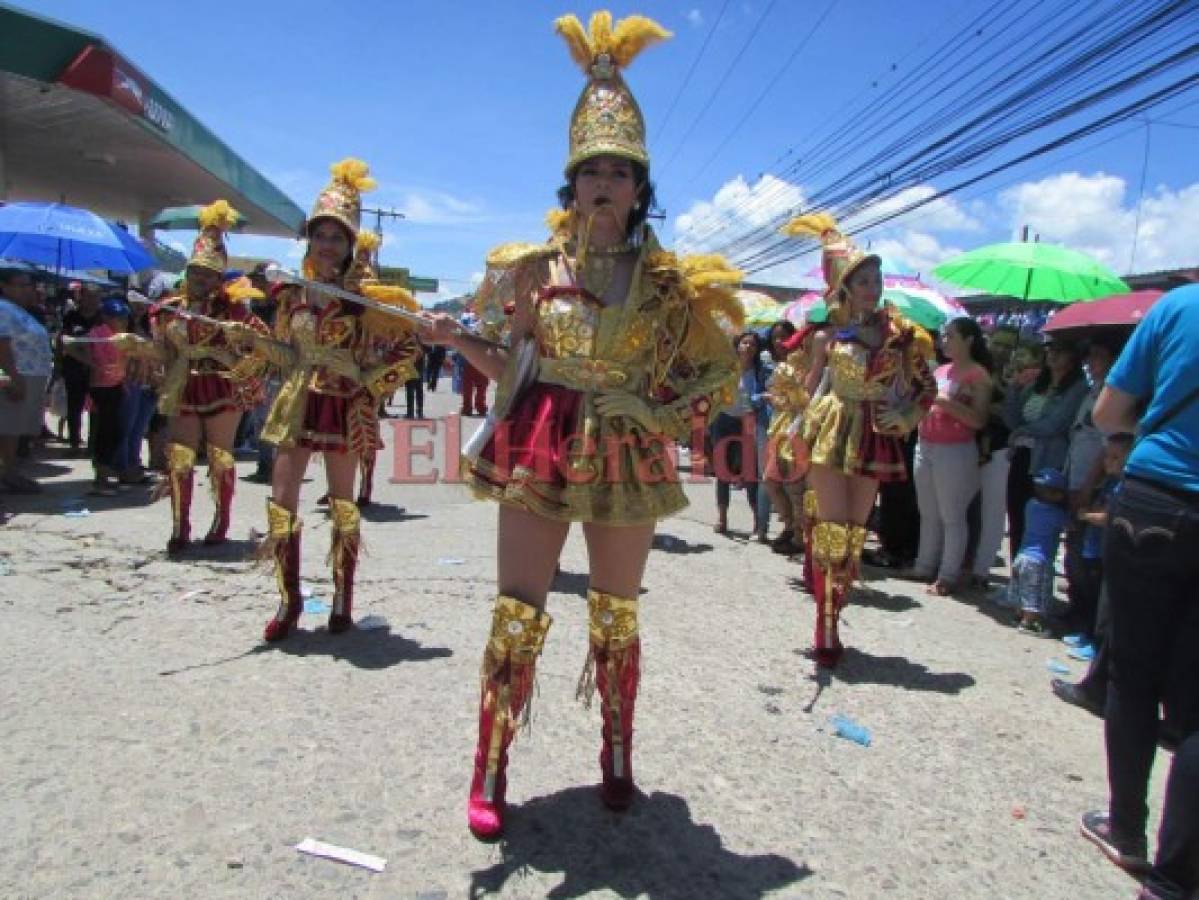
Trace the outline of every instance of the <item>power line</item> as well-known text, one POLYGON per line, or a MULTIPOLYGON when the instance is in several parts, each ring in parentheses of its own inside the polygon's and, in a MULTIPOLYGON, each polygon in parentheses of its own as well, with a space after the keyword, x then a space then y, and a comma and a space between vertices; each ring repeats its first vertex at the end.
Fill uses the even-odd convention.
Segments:
POLYGON ((658 171, 663 171, 669 168, 690 137, 701 120, 711 107, 732 72, 740 61, 758 33, 762 25, 776 4, 778 0, 770 0, 755 24, 749 35, 718 82, 699 112, 692 121, 665 165, 658 171))
POLYGON ((836 4, 838 0, 831 0, 811 29, 799 43, 784 63, 740 119, 727 134, 704 164, 690 178, 697 179, 720 154, 732 139, 737 136, 745 124, 786 73, 817 32, 836 4))
POLYGON ((659 135, 663 133, 673 114, 684 91, 690 83, 691 78, 698 66, 730 4, 732 0, 725 0, 712 26, 707 33, 701 46, 686 74, 683 78, 675 95, 657 131, 659 135))

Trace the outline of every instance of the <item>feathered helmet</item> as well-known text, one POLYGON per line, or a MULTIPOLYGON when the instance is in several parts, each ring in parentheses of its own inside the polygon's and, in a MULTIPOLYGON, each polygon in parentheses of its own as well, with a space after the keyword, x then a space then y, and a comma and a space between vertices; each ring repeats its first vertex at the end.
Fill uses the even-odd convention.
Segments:
POLYGON ((194 243, 188 267, 199 266, 221 274, 225 272, 228 260, 228 255, 224 240, 224 234, 236 226, 240 218, 239 213, 223 198, 201 209, 198 216, 200 231, 194 243))
POLYGON ((582 161, 602 155, 613 155, 634 161, 648 168, 649 162, 643 114, 620 74, 645 47, 671 37, 671 33, 649 18, 642 16, 628 16, 613 26, 612 14, 606 10, 592 14, 589 33, 575 15, 564 16, 554 21, 555 29, 566 41, 572 57, 589 78, 572 114, 569 133, 569 148, 565 171, 567 178, 582 161))
POLYGON ((331 219, 346 227, 353 241, 357 239, 360 227, 361 211, 361 194, 374 189, 377 183, 369 175, 369 166, 362 160, 347 158, 330 166, 332 179, 317 197, 306 225, 306 232, 310 235, 316 222, 322 219, 331 219))
POLYGON ((377 278, 374 260, 374 254, 381 245, 382 236, 376 232, 369 230, 363 230, 357 236, 354 253, 355 263, 361 270, 364 278, 377 278))
POLYGON ((817 238, 822 244, 822 271, 827 286, 825 299, 830 321, 840 324, 838 320, 844 317, 846 295, 842 290, 852 273, 862 266, 870 262, 881 265, 881 258, 875 254, 865 253, 848 237, 841 233, 834 218, 825 211, 795 217, 782 226, 781 233, 787 236, 817 238))

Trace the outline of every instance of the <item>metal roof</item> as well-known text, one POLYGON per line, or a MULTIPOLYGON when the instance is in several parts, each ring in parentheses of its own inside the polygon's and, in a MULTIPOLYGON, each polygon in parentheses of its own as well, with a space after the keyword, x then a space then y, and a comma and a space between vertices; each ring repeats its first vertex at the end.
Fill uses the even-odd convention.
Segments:
POLYGON ((303 225, 304 213, 290 198, 236 153, 157 84, 98 35, 0 3, 0 151, 0 199, 58 200, 143 224, 162 207, 207 202, 223 196, 246 216, 246 233, 293 237, 303 225))

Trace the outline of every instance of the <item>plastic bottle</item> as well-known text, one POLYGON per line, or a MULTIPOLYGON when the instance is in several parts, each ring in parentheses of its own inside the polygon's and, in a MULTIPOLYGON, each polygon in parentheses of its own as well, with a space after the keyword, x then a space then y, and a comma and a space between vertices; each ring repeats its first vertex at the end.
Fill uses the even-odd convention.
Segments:
POLYGON ((830 725, 837 736, 844 738, 865 747, 870 747, 872 739, 870 730, 852 719, 842 714, 836 714, 830 718, 830 725))

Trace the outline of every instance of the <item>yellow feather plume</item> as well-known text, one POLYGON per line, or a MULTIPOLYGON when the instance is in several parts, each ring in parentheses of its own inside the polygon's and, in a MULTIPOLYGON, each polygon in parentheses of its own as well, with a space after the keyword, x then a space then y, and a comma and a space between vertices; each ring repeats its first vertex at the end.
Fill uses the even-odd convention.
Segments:
POLYGON ((240 215, 225 199, 220 199, 202 208, 198 215, 200 229, 215 228, 223 232, 229 231, 240 221, 240 215))
POLYGON ((353 158, 346 158, 330 166, 333 178, 355 189, 360 193, 372 190, 377 186, 377 182, 369 176, 369 165, 361 160, 353 158))
POLYGON ((586 31, 578 18, 571 14, 556 19, 554 25, 555 29, 565 40, 571 56, 584 72, 588 73, 593 60, 592 47, 586 31))
MULTIPOLYGON (((363 296, 381 303, 414 312, 420 311, 421 306, 411 293, 402 287, 374 282, 365 282, 358 287, 363 296)), ((386 339, 394 339, 411 332, 411 325, 401 318, 375 309, 367 308, 363 313, 363 321, 369 331, 386 339)))
POLYGON ((368 253, 372 253, 380 247, 382 242, 382 236, 375 232, 365 229, 360 231, 357 237, 355 249, 356 254, 368 253))
POLYGON ((611 52, 613 28, 613 21, 611 13, 605 9, 592 14, 589 24, 590 43, 594 54, 611 52))
POLYGON ((225 284, 224 289, 225 295, 231 303, 244 303, 265 298, 265 293, 254 286, 248 277, 242 276, 225 284))
POLYGON ((648 46, 671 38, 673 34, 646 16, 635 15, 624 18, 616 25, 612 38, 611 54, 618 67, 625 68, 648 46))
POLYGON ((591 67, 600 55, 608 54, 618 68, 626 68, 646 47, 672 37, 672 33, 648 17, 636 15, 627 17, 614 24, 609 11, 600 11, 593 14, 590 20, 590 34, 575 15, 566 15, 555 20, 554 27, 566 42, 572 58, 586 74, 590 74, 591 67))
POLYGON ((560 233, 565 234, 573 232, 574 228, 575 218, 572 211, 559 208, 552 208, 547 212, 544 220, 546 225, 552 234, 556 235, 560 233))
POLYGON ((783 235, 794 237, 811 237, 823 240, 826 234, 834 235, 839 233, 836 221, 831 214, 824 212, 819 212, 799 216, 791 219, 780 230, 783 235))
POLYGON ((688 287, 689 303, 693 324, 688 330, 682 346, 683 352, 698 358, 717 357, 727 352, 728 345, 727 330, 740 331, 744 326, 744 309, 737 299, 735 287, 743 280, 743 273, 731 267, 723 257, 715 254, 684 256, 678 261, 679 269, 688 287))

